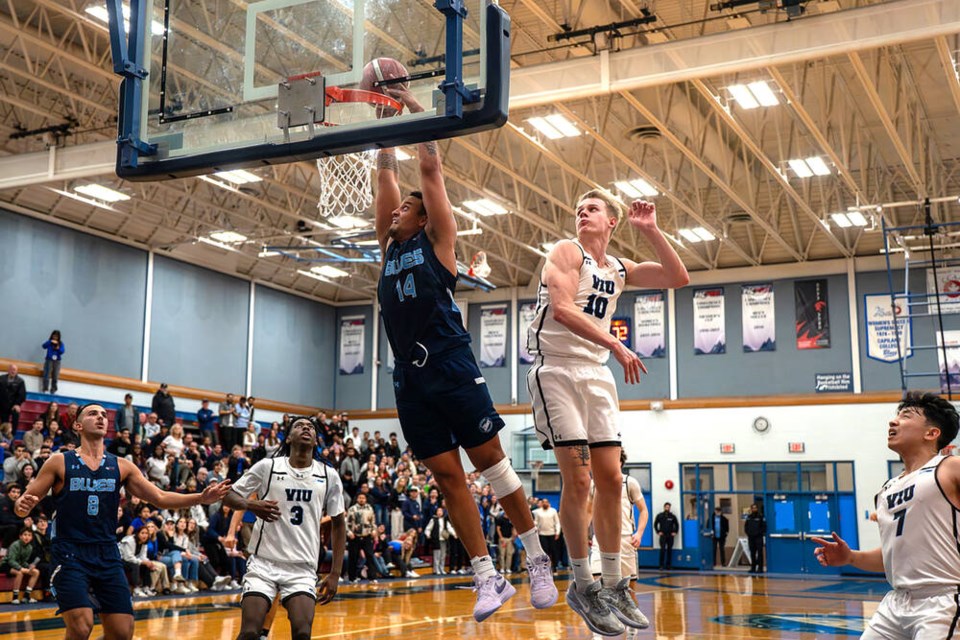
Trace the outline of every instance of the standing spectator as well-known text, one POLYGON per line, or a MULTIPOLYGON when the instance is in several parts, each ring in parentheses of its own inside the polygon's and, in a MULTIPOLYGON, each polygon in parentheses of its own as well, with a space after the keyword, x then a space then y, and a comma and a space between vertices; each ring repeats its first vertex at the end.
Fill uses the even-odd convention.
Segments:
POLYGON ((407 499, 402 503, 401 510, 403 514, 403 528, 407 530, 414 530, 419 534, 423 532, 423 524, 422 509, 418 487, 412 486, 407 491, 407 499))
POLYGON ((356 454, 356 448, 352 445, 347 445, 345 451, 343 459, 341 460, 339 468, 341 476, 349 469, 351 472, 354 479, 360 482, 360 462, 356 454))
POLYGON ((24 380, 18 374, 18 366, 11 363, 8 368, 8 373, 0 377, 0 423, 11 422, 15 432, 19 426, 21 407, 26 400, 26 392, 24 380))
POLYGON ((140 412, 133 404, 133 395, 127 392, 124 397, 124 405, 117 410, 115 416, 114 429, 119 432, 124 429, 132 431, 138 428, 140 424, 140 412))
POLYGON ((233 445, 238 443, 235 434, 235 429, 238 412, 234 399, 233 394, 228 393, 225 398, 225 401, 219 404, 218 410, 219 418, 219 426, 221 443, 225 450, 232 450, 233 445))
POLYGON ((210 437, 212 443, 219 443, 219 436, 216 429, 216 419, 213 412, 209 407, 209 400, 203 399, 201 403, 201 408, 197 413, 197 420, 201 435, 201 439, 204 437, 210 437))
POLYGON ((759 508, 758 504, 755 503, 751 505, 749 514, 745 523, 745 532, 748 538, 748 544, 751 558, 751 566, 750 573, 757 574, 763 573, 764 569, 764 544, 767 527, 765 519, 759 508))
POLYGON ((167 383, 161 383, 160 387, 153 398, 151 407, 152 411, 157 414, 158 421, 162 424, 171 427, 175 422, 175 403, 173 398, 169 393, 167 383))
POLYGON ((54 330, 47 341, 43 343, 42 348, 46 350, 42 378, 42 389, 43 393, 49 392, 56 395, 62 358, 65 351, 65 347, 62 341, 60 330, 54 330))
POLYGON ((552 565, 555 569, 560 560, 560 550, 559 545, 561 530, 561 525, 558 512, 545 497, 540 502, 540 508, 533 512, 533 515, 539 535, 541 545, 551 560, 552 565))
POLYGON ((672 551, 675 537, 679 530, 679 522, 676 516, 671 511, 671 503, 668 502, 664 504, 663 511, 656 516, 654 526, 654 530, 659 536, 659 545, 660 549, 659 560, 659 568, 661 571, 670 570, 672 567, 672 551))
POLYGON ((438 506, 433 512, 424 530, 424 536, 428 541, 432 553, 434 574, 439 575, 444 575, 448 548, 448 540, 453 529, 452 525, 446 516, 443 507, 438 506))
POLYGON ((256 409, 255 405, 256 397, 250 396, 247 400, 247 405, 250 414, 249 419, 250 423, 253 423, 256 428, 257 433, 259 433, 260 429, 259 425, 256 424, 255 419, 255 413, 256 409))
POLYGON ((505 511, 501 510, 495 521, 499 550, 498 557, 501 572, 505 574, 510 574, 513 562, 515 547, 514 541, 516 537, 515 529, 505 511))
POLYGON ((33 538, 33 531, 25 527, 20 533, 18 540, 12 544, 7 554, 6 561, 9 567, 9 574, 14 577, 12 589, 13 598, 11 604, 15 605, 22 604, 30 604, 32 591, 38 580, 40 573, 36 566, 37 560, 31 561, 34 552, 32 544, 33 538), (18 592, 24 578, 28 580, 25 591, 18 592))
POLYGON ((45 436, 43 432, 43 420, 38 418, 34 422, 30 431, 26 432, 23 437, 23 444, 32 457, 42 447, 45 436))
POLYGON ((723 515, 720 507, 716 507, 714 512, 712 529, 713 533, 714 564, 717 565, 717 559, 719 556, 719 566, 726 566, 726 550, 725 546, 726 540, 729 530, 729 520, 723 515))
POLYGON ((358 568, 360 551, 363 551, 366 562, 368 578, 372 580, 379 576, 373 560, 374 554, 373 541, 377 528, 374 510, 367 502, 367 495, 359 492, 356 497, 356 503, 347 511, 346 520, 346 527, 348 558, 348 579, 353 582, 359 581, 359 575, 358 568))

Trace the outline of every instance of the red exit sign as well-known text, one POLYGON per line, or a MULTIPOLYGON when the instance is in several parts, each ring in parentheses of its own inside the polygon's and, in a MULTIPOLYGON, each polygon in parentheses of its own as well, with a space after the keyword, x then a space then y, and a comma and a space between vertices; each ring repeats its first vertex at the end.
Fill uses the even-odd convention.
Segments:
POLYGON ((805 442, 788 442, 788 453, 805 453, 805 442))
POLYGON ((720 454, 731 454, 735 453, 735 443, 720 443, 720 454))

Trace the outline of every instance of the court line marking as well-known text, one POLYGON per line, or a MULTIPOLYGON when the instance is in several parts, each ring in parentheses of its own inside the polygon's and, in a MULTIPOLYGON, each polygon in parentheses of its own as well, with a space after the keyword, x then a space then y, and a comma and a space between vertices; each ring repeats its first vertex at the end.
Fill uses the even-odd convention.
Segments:
MULTIPOLYGON (((453 622, 465 618, 473 618, 473 614, 465 614, 453 616, 444 616, 436 618, 425 618, 420 620, 391 624, 375 627, 345 631, 340 631, 333 633, 311 636, 312 639, 317 639, 364 634, 378 631, 435 623, 453 622)), ((499 609, 496 613, 513 613, 536 610, 533 606, 508 609, 499 609)))

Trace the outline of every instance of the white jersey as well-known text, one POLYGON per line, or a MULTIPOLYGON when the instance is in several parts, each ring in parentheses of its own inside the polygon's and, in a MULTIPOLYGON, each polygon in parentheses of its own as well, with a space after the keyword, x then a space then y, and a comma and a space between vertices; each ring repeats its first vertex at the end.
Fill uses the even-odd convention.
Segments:
POLYGON ((883 561, 887 582, 896 589, 912 590, 933 587, 956 588, 960 583, 960 541, 957 536, 958 512, 947 499, 936 479, 937 468, 945 456, 937 455, 916 471, 890 479, 876 496, 877 517, 880 531, 883 561))
MULTIPOLYGON (((609 255, 605 256, 605 265, 601 267, 582 247, 577 240, 573 240, 583 254, 583 259, 580 269, 578 287, 573 302, 595 326, 605 333, 609 333, 612 315, 615 313, 618 299, 623 290, 626 276, 626 270, 621 260, 609 255)), ((610 354, 609 350, 575 334, 555 320, 549 307, 551 302, 548 288, 541 280, 538 292, 538 303, 535 317, 528 331, 527 349, 533 354, 576 359, 602 364, 606 363, 610 354)))
POLYGON ((324 514, 334 517, 344 512, 343 485, 336 471, 314 460, 310 467, 299 469, 291 467, 287 456, 261 460, 253 465, 231 488, 245 498, 256 492, 259 500, 275 500, 279 505, 280 517, 270 524, 258 519, 253 528, 249 549, 252 554, 277 562, 317 565, 320 551, 320 522, 324 514))

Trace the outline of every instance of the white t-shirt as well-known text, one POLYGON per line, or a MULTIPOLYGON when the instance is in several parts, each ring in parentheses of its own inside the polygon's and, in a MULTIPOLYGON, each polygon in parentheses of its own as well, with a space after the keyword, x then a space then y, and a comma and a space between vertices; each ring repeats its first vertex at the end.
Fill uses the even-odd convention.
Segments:
POLYGON ((256 492, 260 500, 276 500, 280 508, 280 518, 270 524, 258 519, 254 525, 249 548, 253 554, 277 562, 317 565, 320 551, 320 522, 324 514, 334 517, 344 512, 343 485, 336 470, 314 460, 309 468, 297 469, 290 466, 288 457, 263 459, 252 466, 231 488, 245 498, 256 492))

